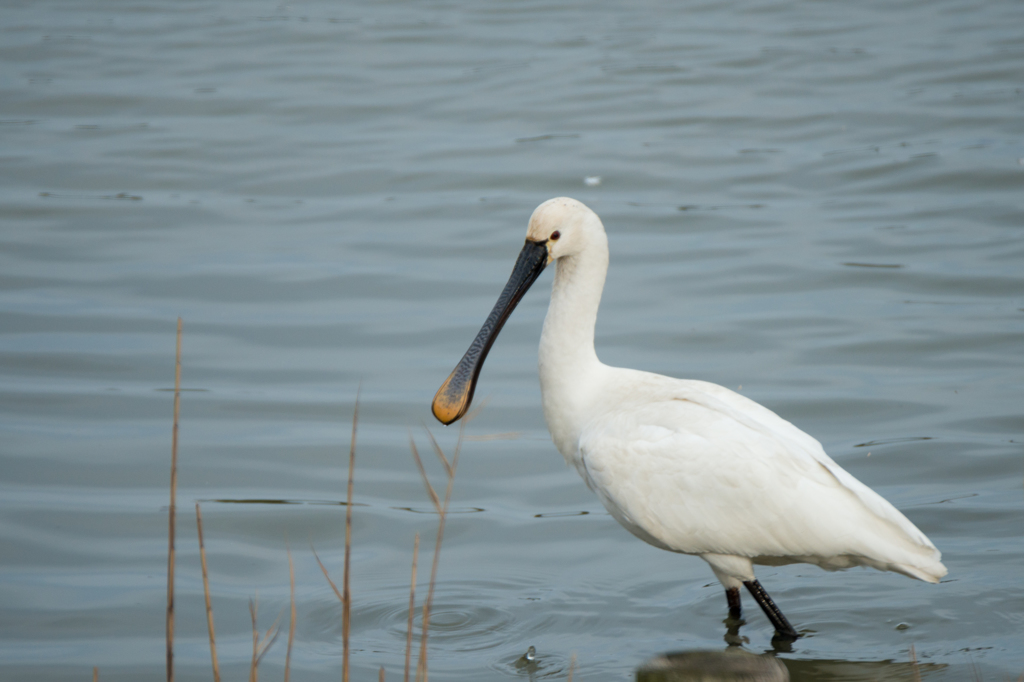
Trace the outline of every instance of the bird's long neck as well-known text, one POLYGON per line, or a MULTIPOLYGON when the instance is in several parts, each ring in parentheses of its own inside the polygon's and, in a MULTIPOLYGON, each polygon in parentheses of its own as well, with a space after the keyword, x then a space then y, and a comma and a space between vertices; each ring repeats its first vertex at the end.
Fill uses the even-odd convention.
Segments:
POLYGON ((598 377, 602 366, 597 357, 594 346, 595 324, 608 266, 607 241, 603 233, 596 237, 579 254, 557 260, 550 305, 544 322, 539 351, 539 369, 545 417, 556 445, 565 457, 570 458, 569 450, 574 451, 588 396, 594 394, 588 388, 598 377))

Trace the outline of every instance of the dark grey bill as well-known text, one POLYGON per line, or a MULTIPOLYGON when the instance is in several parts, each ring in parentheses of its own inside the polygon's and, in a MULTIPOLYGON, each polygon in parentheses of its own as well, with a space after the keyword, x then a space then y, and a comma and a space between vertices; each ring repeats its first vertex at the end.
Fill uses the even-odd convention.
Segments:
POLYGON ((432 405, 433 415, 445 425, 453 423, 465 414, 471 403, 480 371, 491 347, 504 324, 518 303, 546 266, 548 256, 546 243, 527 240, 517 259, 512 274, 488 317, 464 356, 435 395, 432 405))

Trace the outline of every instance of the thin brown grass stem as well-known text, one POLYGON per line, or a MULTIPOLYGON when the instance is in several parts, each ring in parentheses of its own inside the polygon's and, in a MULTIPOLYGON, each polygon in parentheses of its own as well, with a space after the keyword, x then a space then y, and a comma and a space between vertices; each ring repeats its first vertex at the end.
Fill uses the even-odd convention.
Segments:
POLYGON ((487 396, 477 402, 477 406, 470 410, 463 418, 464 422, 468 423, 474 420, 487 406, 491 400, 491 396, 487 396))
POLYGON ((437 512, 440 513, 441 509, 440 501, 427 475, 417 448, 411 434, 410 435, 410 448, 420 473, 429 497, 437 512))
POLYGON ((211 657, 214 682, 221 682, 215 639, 214 619, 209 586, 208 572, 204 541, 200 504, 197 502, 195 506, 196 514, 198 538, 200 553, 206 613, 207 618, 211 657))
POLYGON ((577 660, 574 652, 570 658, 570 662, 568 674, 567 678, 567 682, 573 682, 574 674, 577 660))
POLYGON ((911 644, 909 648, 909 655, 914 678, 915 682, 921 682, 921 679, 918 661, 917 661, 915 645, 911 644))
MULTIPOLYGON (((440 551, 442 546, 447 515, 449 508, 453 487, 454 479, 465 431, 467 420, 463 419, 460 424, 459 436, 449 466, 446 458, 441 454, 441 459, 446 465, 447 483, 443 505, 437 504, 439 519, 427 596, 423 606, 421 643, 416 679, 419 682, 428 682, 427 648, 429 631, 429 623, 439 563, 440 551)), ((428 480, 413 442, 412 450, 428 490, 433 494, 433 489, 428 480)))
POLYGON ((430 441, 434 451, 445 468, 447 477, 451 478, 453 475, 452 467, 439 444, 438 443, 430 430, 429 430, 424 423, 424 429, 426 432, 430 441))
POLYGON ((385 682, 385 670, 383 666, 379 668, 379 682, 385 682))
POLYGON ((342 681, 346 682, 350 681, 349 642, 351 619, 350 566, 351 560, 352 528, 352 507, 354 472, 359 404, 360 387, 357 391, 353 413, 348 472, 346 503, 345 540, 343 579, 342 620, 343 659, 342 681))
POLYGON ((93 682, 98 682, 99 676, 98 667, 94 666, 93 671, 93 682))
MULTIPOLYGON (((290 586, 290 616, 289 633, 284 673, 284 682, 289 682, 290 678, 290 664, 296 626, 295 581, 295 577, 293 559, 289 548, 287 549, 289 566, 290 586)), ((218 678, 215 682, 219 682, 218 678)))
POLYGON ((417 533, 414 538, 414 547, 412 563, 412 572, 410 586, 409 608, 407 634, 405 661, 404 682, 409 682, 410 678, 411 655, 414 623, 415 601, 415 592, 417 576, 418 549, 419 547, 419 534, 417 533))
POLYGON ((341 592, 331 578, 326 568, 320 559, 315 549, 311 545, 311 549, 324 575, 339 601, 343 603, 344 599, 341 592))
POLYGON ((258 682, 257 662, 258 660, 258 645, 259 637, 257 625, 257 612, 258 606, 256 602, 250 598, 249 603, 249 609, 251 617, 252 627, 252 639, 253 645, 249 678, 249 682, 258 682))
POLYGON ((280 633, 278 626, 283 610, 275 620, 271 627, 267 631, 260 642, 258 654, 256 661, 257 667, 267 653, 276 641, 280 633))
POLYGON ((281 615, 280 613, 261 640, 257 624, 258 600, 249 599, 249 607, 252 624, 253 646, 249 678, 250 682, 258 682, 258 667, 263 658, 275 642, 280 632, 278 625, 281 615))
POLYGON ((173 660, 174 621, 175 547, 176 530, 175 525, 177 481, 177 459, 180 407, 182 319, 178 317, 177 322, 175 368, 175 383, 173 409, 172 444, 168 544, 167 600, 166 623, 166 674, 168 682, 173 682, 174 677, 173 660))
POLYGON ((428 682, 427 661, 427 646, 430 618, 439 562, 440 550, 442 544, 447 511, 447 504, 439 513, 438 527, 427 595, 423 608, 421 619, 421 643, 417 673, 417 682, 428 682))

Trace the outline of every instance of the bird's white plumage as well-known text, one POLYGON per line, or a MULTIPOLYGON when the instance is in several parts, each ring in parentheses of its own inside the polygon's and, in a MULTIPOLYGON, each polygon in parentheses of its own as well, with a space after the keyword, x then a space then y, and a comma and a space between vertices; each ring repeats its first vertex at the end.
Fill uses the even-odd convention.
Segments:
POLYGON ((937 549, 903 514, 836 464, 824 451, 819 442, 764 407, 728 389, 702 381, 682 380, 640 371, 606 366, 597 359, 593 344, 595 322, 608 264, 607 239, 599 217, 575 199, 557 198, 540 205, 531 218, 528 239, 544 242, 557 230, 558 240, 548 241, 549 257, 557 262, 551 302, 541 338, 539 364, 545 418, 557 448, 624 527, 654 546, 704 557, 727 588, 753 578, 753 564, 811 563, 832 571, 862 564, 936 583, 946 572, 937 549))

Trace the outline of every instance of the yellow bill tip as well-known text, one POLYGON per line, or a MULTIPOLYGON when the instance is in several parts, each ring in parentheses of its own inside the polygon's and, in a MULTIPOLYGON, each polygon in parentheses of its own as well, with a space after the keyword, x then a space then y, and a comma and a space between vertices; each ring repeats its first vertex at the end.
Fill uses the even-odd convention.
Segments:
POLYGON ((450 386, 457 370, 452 372, 436 393, 432 405, 432 411, 436 419, 444 425, 448 425, 456 421, 465 414, 469 406, 470 382, 466 382, 461 386, 450 386))

